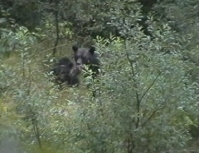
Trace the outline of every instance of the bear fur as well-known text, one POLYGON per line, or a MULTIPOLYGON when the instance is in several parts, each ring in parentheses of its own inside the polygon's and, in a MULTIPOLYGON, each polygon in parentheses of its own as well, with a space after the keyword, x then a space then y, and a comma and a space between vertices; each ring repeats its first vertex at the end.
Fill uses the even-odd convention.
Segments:
POLYGON ((67 85, 71 86, 78 85, 79 83, 78 75, 80 74, 80 70, 79 69, 76 65, 75 63, 71 62, 71 60, 69 58, 65 57, 63 58, 62 58, 56 63, 54 65, 53 69, 51 71, 54 76, 55 74, 55 83, 60 84, 66 83, 67 85))
POLYGON ((82 68, 83 65, 87 65, 90 70, 92 70, 92 76, 97 76, 95 75, 99 74, 100 65, 100 61, 99 61, 97 53, 94 51, 96 51, 95 47, 91 46, 90 48, 78 48, 78 47, 74 45, 73 44, 72 49, 74 53, 74 59, 77 66, 78 67, 82 68))

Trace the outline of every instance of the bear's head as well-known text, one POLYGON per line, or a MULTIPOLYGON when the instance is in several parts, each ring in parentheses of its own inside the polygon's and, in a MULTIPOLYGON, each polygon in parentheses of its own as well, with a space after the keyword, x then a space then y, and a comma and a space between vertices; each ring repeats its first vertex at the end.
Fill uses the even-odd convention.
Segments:
POLYGON ((74 53, 74 57, 76 65, 81 68, 84 65, 88 65, 91 70, 96 73, 98 73, 98 71, 100 63, 98 59, 97 55, 95 51, 95 47, 91 46, 90 48, 79 48, 76 46, 72 46, 72 49, 74 53))

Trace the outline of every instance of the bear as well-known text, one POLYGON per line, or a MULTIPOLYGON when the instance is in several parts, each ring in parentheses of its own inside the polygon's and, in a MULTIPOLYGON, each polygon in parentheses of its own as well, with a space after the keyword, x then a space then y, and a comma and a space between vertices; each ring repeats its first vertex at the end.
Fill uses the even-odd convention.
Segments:
POLYGON ((55 83, 56 83, 60 85, 64 83, 65 83, 69 86, 74 86, 74 85, 78 86, 79 85, 79 81, 78 76, 80 74, 80 70, 79 69, 76 65, 75 63, 71 62, 71 60, 69 58, 65 57, 63 58, 62 58, 56 63, 54 65, 53 69, 51 71, 54 76, 55 74, 55 81, 54 79, 55 83))
MULTIPOLYGON (((74 55, 73 53, 73 57, 75 61, 75 63, 80 70, 84 69, 84 65, 88 66, 88 69, 91 70, 91 75, 94 80, 95 78, 100 72, 100 60, 98 58, 98 54, 94 51, 96 51, 95 47, 91 46, 90 48, 78 48, 77 46, 73 45, 72 48, 74 55)), ((92 90, 92 93, 93 97, 96 97, 96 90, 92 90)), ((91 86, 90 82, 88 85, 87 83, 87 88, 90 88, 91 86)), ((87 74, 83 76, 85 77, 89 76, 87 75, 87 74)))
POLYGON ((55 65, 70 65, 72 63, 70 59, 68 57, 64 57, 60 59, 59 58, 58 62, 55 63, 55 65))
POLYGON ((87 65, 88 67, 92 72, 93 79, 97 74, 99 74, 100 66, 100 61, 99 61, 97 53, 94 51, 96 50, 95 47, 91 46, 90 48, 78 48, 77 46, 73 45, 72 48, 74 55, 74 59, 77 66, 80 70, 83 66, 83 65, 87 65))

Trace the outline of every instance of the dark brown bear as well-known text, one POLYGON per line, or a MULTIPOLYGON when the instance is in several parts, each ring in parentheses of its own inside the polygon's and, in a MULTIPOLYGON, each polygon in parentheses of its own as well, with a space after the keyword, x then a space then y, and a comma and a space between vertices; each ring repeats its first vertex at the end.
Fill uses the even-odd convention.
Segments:
POLYGON ((65 58, 62 58, 56 63, 55 64, 52 70, 51 70, 53 74, 54 76, 55 74, 55 83, 60 84, 66 83, 67 85, 71 86, 78 85, 79 83, 78 74, 79 76, 80 71, 78 67, 77 67, 75 63, 71 62, 69 58, 63 57, 65 58))
POLYGON ((100 65, 100 61, 99 60, 96 52, 95 51, 95 47, 91 46, 90 48, 79 48, 76 46, 72 46, 72 50, 74 51, 74 57, 77 67, 81 67, 80 68, 84 65, 87 65, 90 70, 92 70, 92 75, 93 77, 97 75, 98 74, 99 74, 100 65))

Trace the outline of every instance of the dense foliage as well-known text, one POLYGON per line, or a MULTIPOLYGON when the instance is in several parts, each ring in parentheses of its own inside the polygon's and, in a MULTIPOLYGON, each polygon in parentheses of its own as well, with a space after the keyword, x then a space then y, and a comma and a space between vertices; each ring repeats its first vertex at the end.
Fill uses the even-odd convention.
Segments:
POLYGON ((1 61, 0 72, 0 152, 22 152, 33 153, 37 152, 48 153, 150 153, 197 152, 198 146, 194 145, 198 142, 199 129, 198 116, 199 111, 198 106, 198 61, 199 57, 198 50, 198 21, 199 6, 197 0, 172 1, 162 0, 119 0, 115 1, 107 0, 102 2, 98 0, 87 1, 83 0, 68 1, 64 0, 57 1, 47 0, 43 1, 7 0, 0 3, 0 57, 1 61), (94 80, 90 75, 80 76, 81 83, 79 87, 73 88, 65 87, 62 91, 51 81, 49 73, 53 60, 65 56, 72 57, 72 44, 85 47, 96 46, 101 62, 101 72, 94 80))

